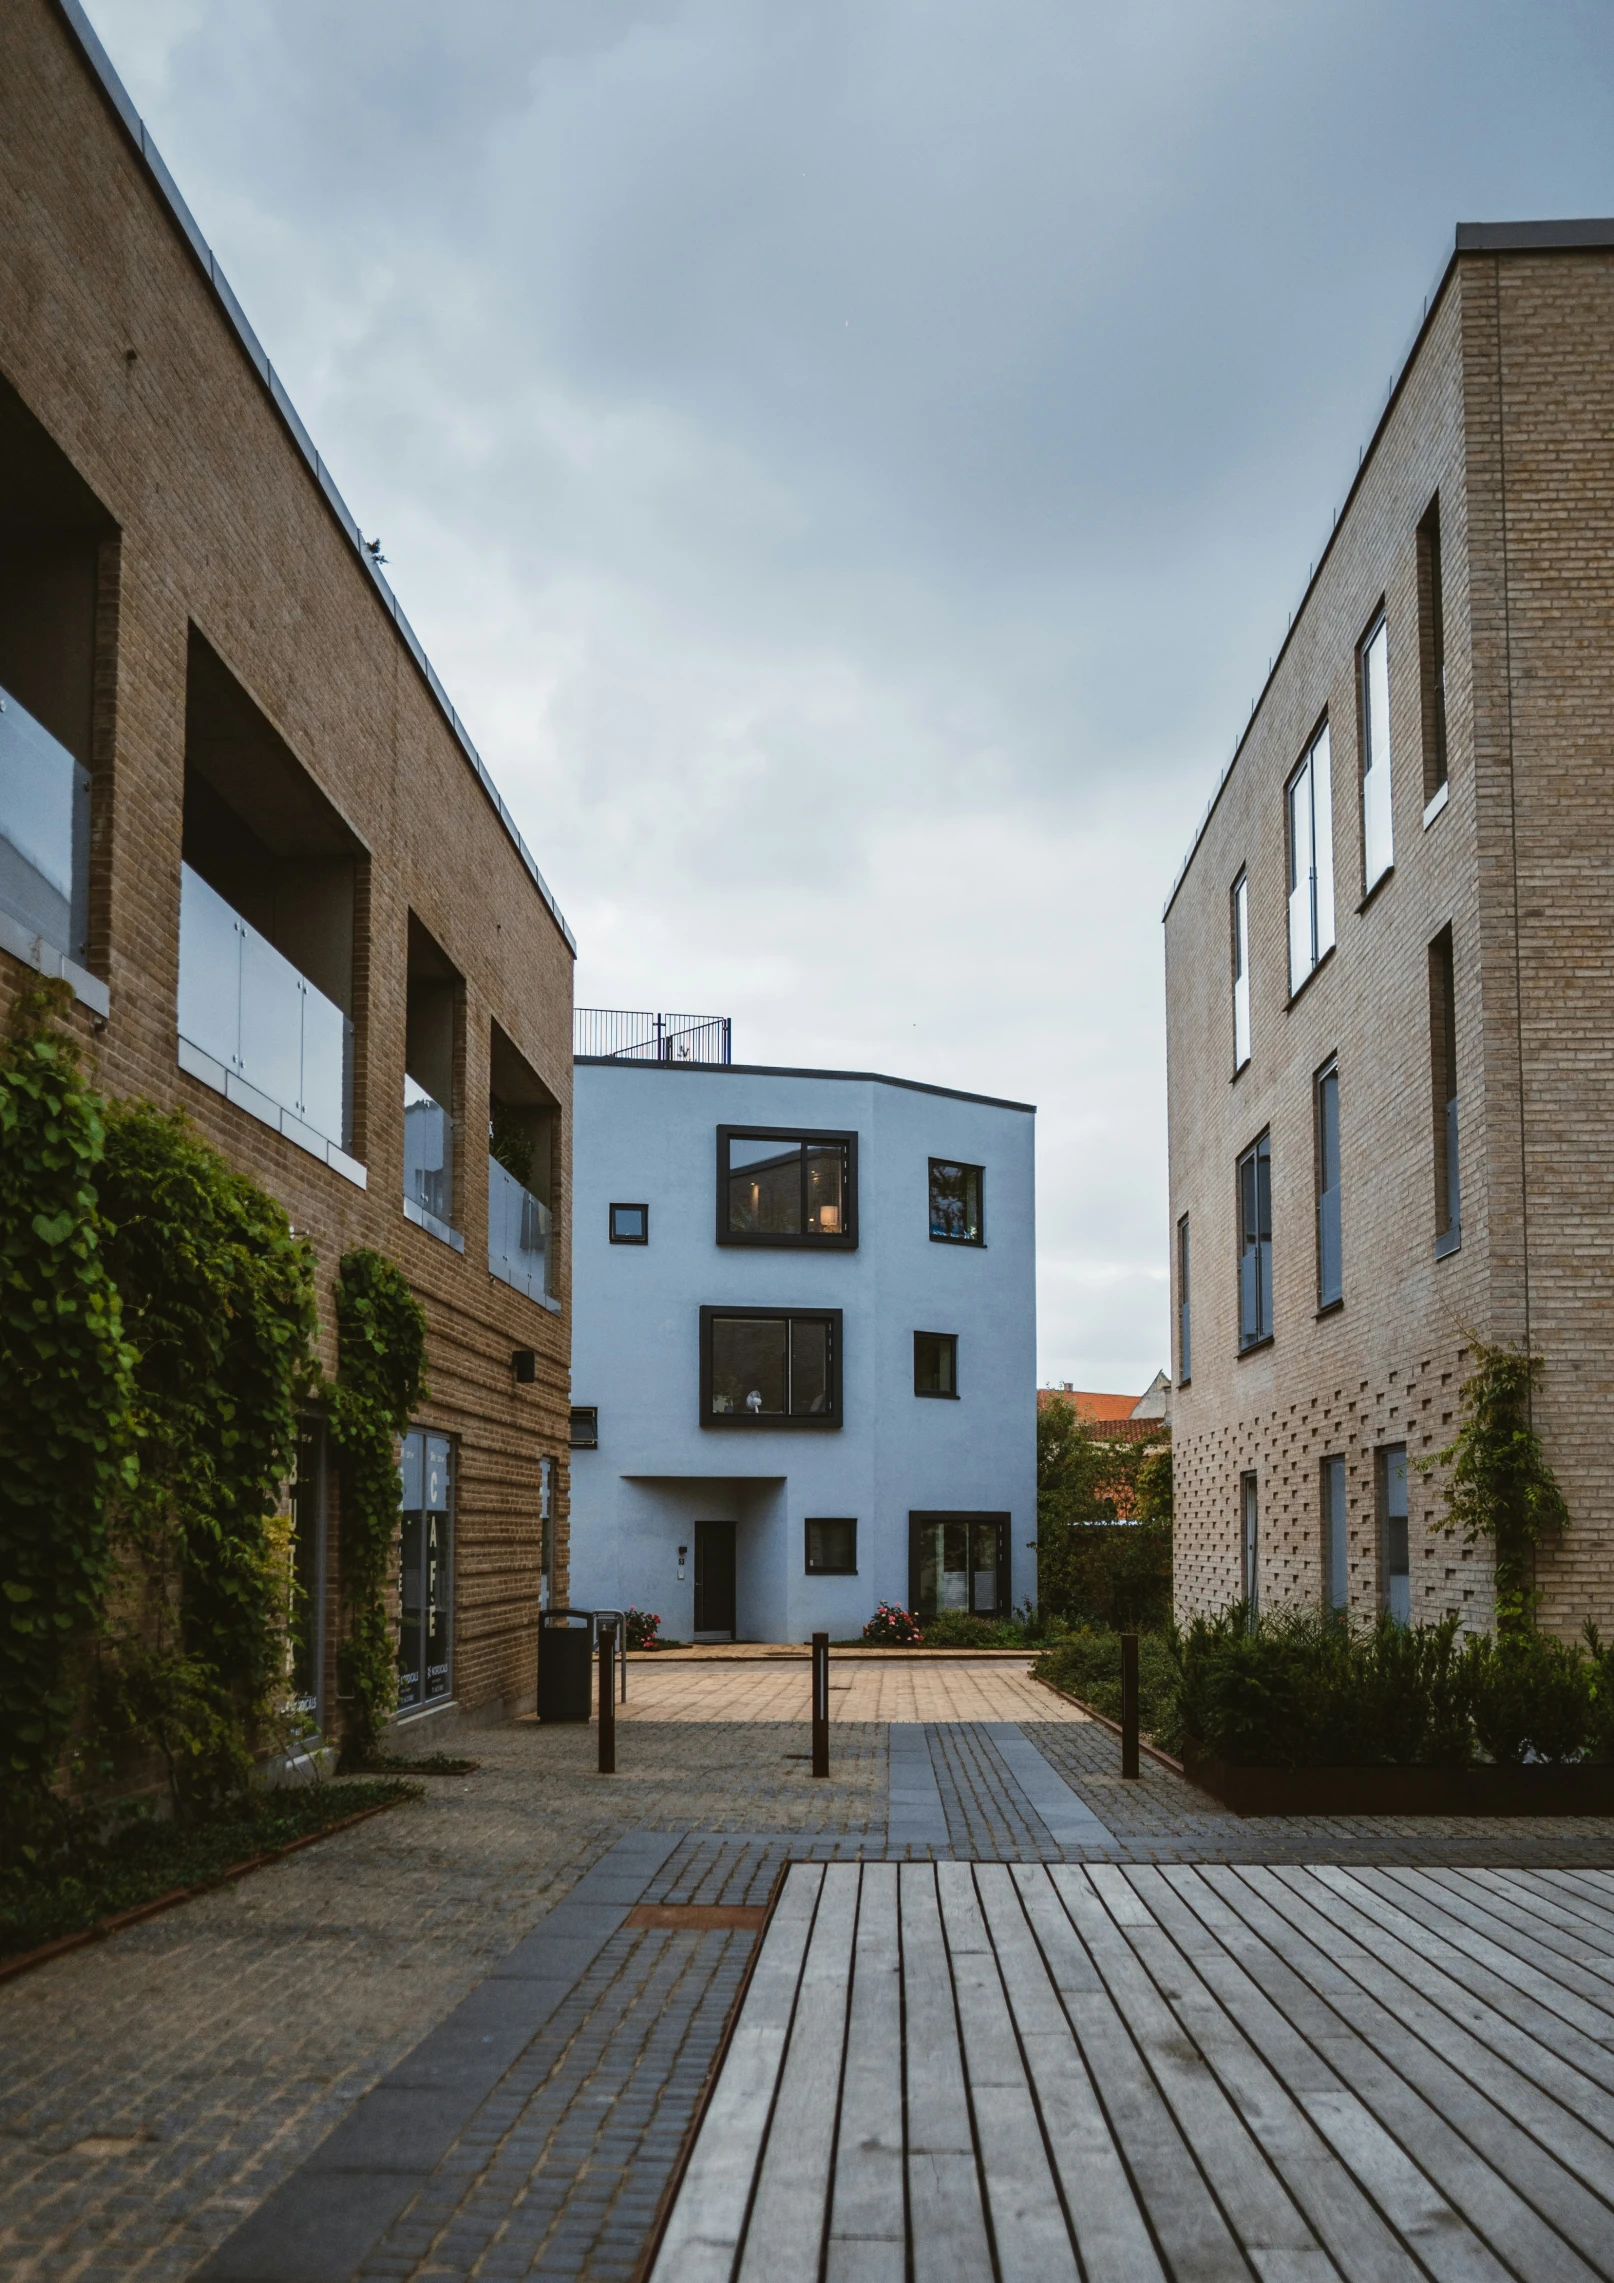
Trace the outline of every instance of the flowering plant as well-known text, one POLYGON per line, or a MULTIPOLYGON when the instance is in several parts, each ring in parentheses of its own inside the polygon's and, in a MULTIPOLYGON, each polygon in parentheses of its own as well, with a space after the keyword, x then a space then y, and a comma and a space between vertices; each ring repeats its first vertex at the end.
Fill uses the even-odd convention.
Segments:
POLYGON ((624 1612, 625 1645, 630 1649, 643 1650, 655 1647, 662 1620, 656 1615, 631 1607, 624 1612))
POLYGON ((916 1646, 923 1642, 922 1630, 916 1618, 902 1605, 882 1601, 869 1621, 864 1625, 862 1638, 866 1641, 891 1645, 916 1646))

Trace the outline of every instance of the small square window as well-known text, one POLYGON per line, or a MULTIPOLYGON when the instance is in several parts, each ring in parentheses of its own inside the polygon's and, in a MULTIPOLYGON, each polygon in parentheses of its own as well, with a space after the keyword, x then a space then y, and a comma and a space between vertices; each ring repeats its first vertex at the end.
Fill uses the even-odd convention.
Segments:
POLYGON ((957 1378, 957 1334, 916 1331, 914 1335, 914 1393, 920 1396, 956 1398, 958 1393, 957 1378))
POLYGON ((609 1208, 609 1237, 613 1244, 646 1244, 648 1240, 648 1205, 644 1203, 612 1203, 609 1208))
POLYGON ((598 1447, 598 1410, 595 1406, 571 1407, 570 1414, 570 1447, 576 1449, 593 1449, 598 1447))
POLYGON ((929 1160, 929 1231, 932 1241, 979 1245, 984 1243, 982 1213, 983 1167, 933 1159, 929 1160))
POLYGON ((805 1570, 807 1575, 857 1575, 857 1522, 855 1518, 806 1518, 805 1523, 805 1570))

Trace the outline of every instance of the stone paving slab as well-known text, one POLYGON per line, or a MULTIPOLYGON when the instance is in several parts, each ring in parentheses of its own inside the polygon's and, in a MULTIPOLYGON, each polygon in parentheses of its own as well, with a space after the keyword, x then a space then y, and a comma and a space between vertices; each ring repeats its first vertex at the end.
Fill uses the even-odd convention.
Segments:
MULTIPOLYGON (((830 1706, 832 1723, 920 1723, 952 1721, 1092 1723, 1079 1707, 1030 1678, 1030 1656, 980 1658, 960 1655, 923 1660, 901 1652, 884 1656, 830 1657, 830 1706)), ((807 1721, 810 1716, 810 1664, 798 1660, 634 1665, 630 1673, 628 1702, 617 1707, 619 1722, 807 1721)))

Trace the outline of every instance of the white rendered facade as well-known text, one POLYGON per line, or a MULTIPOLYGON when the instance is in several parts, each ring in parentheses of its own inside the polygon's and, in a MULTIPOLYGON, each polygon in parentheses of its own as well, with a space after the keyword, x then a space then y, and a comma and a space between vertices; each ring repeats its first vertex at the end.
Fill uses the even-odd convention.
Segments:
POLYGON ((571 1599, 578 1608, 637 1607, 659 1614, 666 1638, 725 1637, 720 1549, 732 1539, 734 1637, 767 1642, 856 1636, 881 1599, 911 1605, 922 1586, 944 1606, 1010 1607, 1035 1598, 1035 1419, 1034 1114, 1027 1107, 872 1075, 579 1058, 575 1067, 573 1404, 597 1411, 597 1447, 571 1451, 571 1599), (763 1153, 784 1183, 795 1135, 808 1136, 802 1180, 848 1181, 818 1239, 734 1234, 749 1161, 763 1153), (933 1216, 971 1226, 944 1201, 968 1190, 968 1168, 980 1168, 973 1236, 932 1238, 933 1216), (768 1377, 777 1312, 794 1313, 785 1396, 768 1377), (916 1369, 916 1332, 949 1340, 956 1392, 916 1393, 916 1376, 947 1378, 949 1357, 928 1339, 916 1369), (645 1241, 611 1241, 612 1207, 645 1208, 645 1241), (844 1562, 854 1521, 856 1571, 808 1572, 810 1557, 844 1562), (1002 1569, 960 1578, 958 1560, 985 1566, 995 1543, 1002 1569), (696 1603, 697 1542, 706 1552, 700 1627, 696 1603), (827 1397, 820 1365, 832 1346, 836 1402, 827 1397), (756 1414, 795 1396, 801 1416, 756 1414))

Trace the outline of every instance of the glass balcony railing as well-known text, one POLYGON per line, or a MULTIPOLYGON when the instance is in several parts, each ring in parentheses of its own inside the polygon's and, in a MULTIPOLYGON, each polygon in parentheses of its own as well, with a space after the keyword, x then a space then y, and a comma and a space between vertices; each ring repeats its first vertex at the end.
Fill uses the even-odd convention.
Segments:
POLYGON ((412 1078, 406 1075, 404 1083, 404 1198, 406 1215, 457 1249, 463 1249, 463 1239, 452 1226, 453 1202, 453 1120, 450 1113, 412 1078))
POLYGON ((345 1147, 352 1026, 347 1017, 189 866, 182 866, 178 1028, 183 1039, 341 1149, 345 1147))
POLYGON ((0 908, 36 937, 78 962, 84 958, 87 931, 90 773, 8 692, 0 690, 0 908))
POLYGON ((495 1159, 489 1157, 489 1264, 492 1274, 540 1302, 552 1295, 552 1216, 549 1208, 536 1198, 495 1159))

